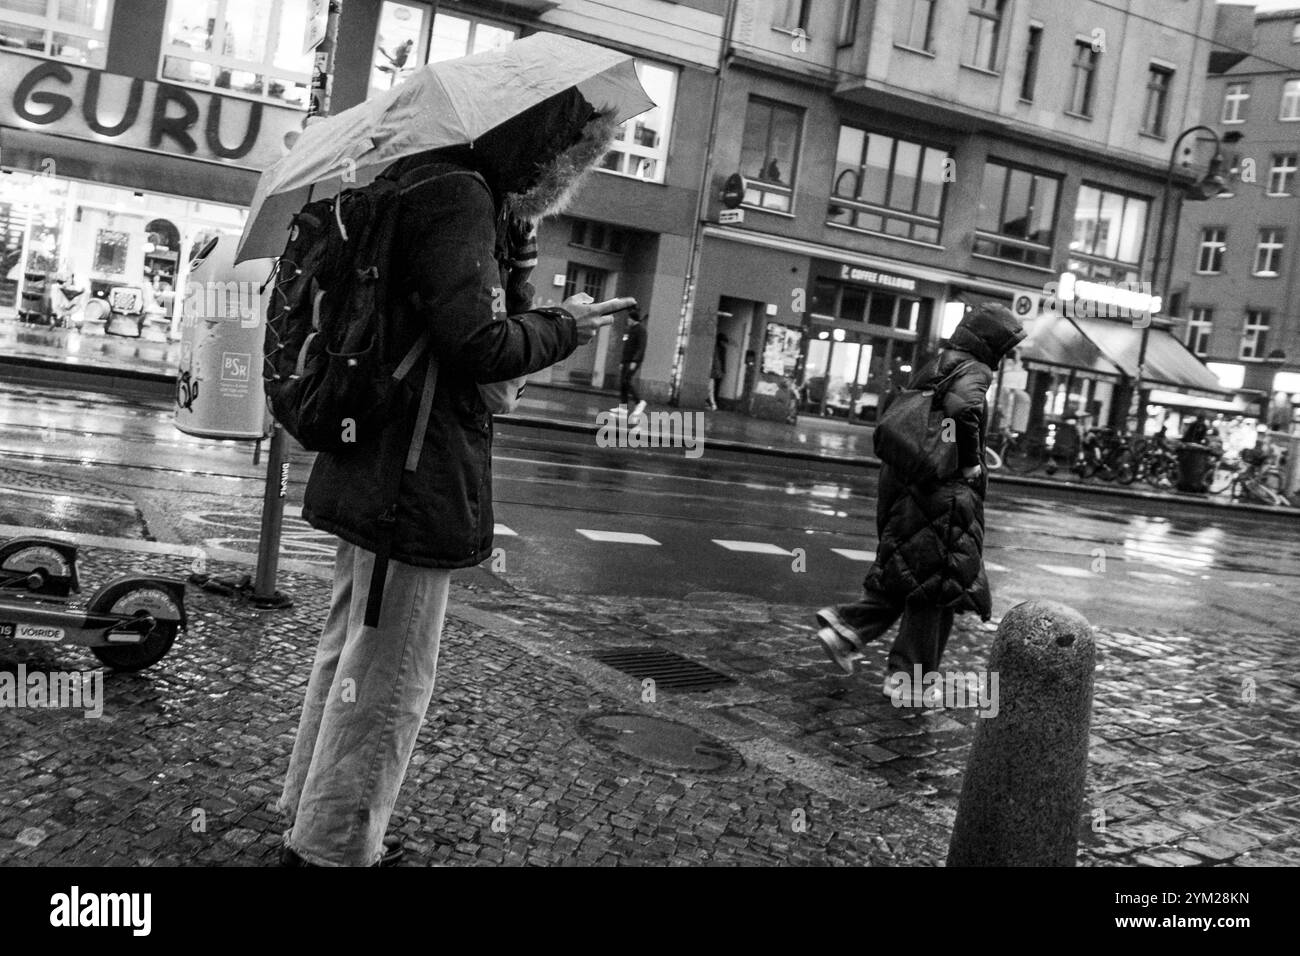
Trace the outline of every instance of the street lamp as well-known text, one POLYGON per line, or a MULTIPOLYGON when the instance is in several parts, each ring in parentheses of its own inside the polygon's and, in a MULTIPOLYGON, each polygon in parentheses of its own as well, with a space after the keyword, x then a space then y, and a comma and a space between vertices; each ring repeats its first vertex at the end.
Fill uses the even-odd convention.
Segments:
MULTIPOLYGON (((1221 138, 1215 130, 1205 125, 1196 125, 1182 132, 1174 142, 1166 172, 1152 268, 1152 293, 1156 290, 1165 237, 1165 231, 1172 190, 1174 169, 1182 143, 1190 135, 1201 132, 1208 133, 1216 147, 1206 175, 1183 193, 1195 201, 1210 199, 1221 193, 1227 184, 1223 174, 1225 164, 1221 149, 1222 143, 1235 143, 1242 137, 1239 131, 1230 131, 1221 138)), ((1142 328, 1136 373, 1133 388, 1138 403, 1137 416, 1137 431, 1140 435, 1144 430, 1146 415, 1146 403, 1142 397, 1142 383, 1149 336, 1150 322, 1149 318, 1142 328)), ((1168 267, 1165 271, 1161 301, 1168 304, 1182 204, 1181 197, 1176 210, 1168 267)))

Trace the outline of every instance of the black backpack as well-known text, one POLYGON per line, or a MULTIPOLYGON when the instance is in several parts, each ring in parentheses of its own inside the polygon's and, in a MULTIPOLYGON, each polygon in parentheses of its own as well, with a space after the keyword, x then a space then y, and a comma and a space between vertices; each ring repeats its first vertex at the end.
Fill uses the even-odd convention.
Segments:
POLYGON ((396 356, 389 299, 394 277, 387 273, 392 262, 402 195, 445 175, 467 175, 483 181, 476 172, 432 164, 398 177, 382 175, 368 185, 308 203, 293 219, 288 242, 271 276, 262 382, 275 419, 309 451, 347 453, 373 441, 396 415, 419 399, 419 409, 404 466, 384 479, 389 490, 365 618, 368 626, 377 626, 403 471, 416 471, 436 388, 437 364, 434 355, 428 354, 422 383, 412 387, 407 377, 429 349, 429 334, 424 331, 402 356, 396 356))

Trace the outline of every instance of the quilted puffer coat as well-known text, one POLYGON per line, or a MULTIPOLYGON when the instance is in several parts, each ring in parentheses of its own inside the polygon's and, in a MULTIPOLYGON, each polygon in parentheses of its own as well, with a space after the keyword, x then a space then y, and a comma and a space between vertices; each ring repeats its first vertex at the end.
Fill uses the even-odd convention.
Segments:
MULTIPOLYGON (((877 510, 878 551, 864 583, 869 590, 882 591, 896 601, 921 601, 962 612, 975 611, 984 621, 991 617, 991 596, 982 558, 985 529, 984 504, 988 478, 984 469, 974 482, 958 478, 923 487, 900 480, 887 465, 881 466, 877 510)), ((921 367, 908 385, 914 388, 942 379, 960 366, 965 366, 947 387, 943 400, 944 412, 955 421, 959 464, 963 469, 983 462, 987 412, 986 397, 997 365, 1025 335, 1019 323, 1007 309, 994 305, 981 306, 965 318, 935 358, 921 367)))

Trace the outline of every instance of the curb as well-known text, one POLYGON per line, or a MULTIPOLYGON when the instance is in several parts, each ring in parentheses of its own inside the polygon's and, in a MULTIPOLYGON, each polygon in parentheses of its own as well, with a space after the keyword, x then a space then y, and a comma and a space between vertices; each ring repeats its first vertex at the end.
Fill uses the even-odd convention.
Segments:
MULTIPOLYGON (((1178 492, 1163 493, 1110 485, 1039 478, 1007 474, 1000 472, 990 472, 990 482, 1007 485, 1076 491, 1084 494, 1179 503, 1234 513, 1248 513, 1300 519, 1300 508, 1286 508, 1247 503, 1235 503, 1210 500, 1194 494, 1178 492)), ((727 440, 707 440, 707 446, 718 450, 844 466, 879 468, 882 462, 873 456, 855 457, 823 454, 727 440)), ((495 421, 501 424, 596 436, 600 427, 586 422, 546 418, 530 415, 508 414, 496 416, 495 421)))
MULTIPOLYGON (((999 484, 1073 491, 1094 495, 1166 502, 1177 502, 1191 506, 1235 513, 1248 513, 1300 519, 1300 508, 1287 508, 1245 503, 1213 501, 1188 493, 1160 493, 1082 482, 1060 481, 992 472, 989 480, 999 484)), ((176 382, 176 376, 144 371, 111 369, 95 366, 71 366, 64 362, 26 357, 2 357, 0 361, 0 371, 12 367, 60 373, 63 383, 80 378, 90 379, 97 377, 134 384, 138 391, 142 385, 150 393, 171 394, 176 382)), ((820 454, 802 450, 728 440, 708 440, 708 446, 723 451, 851 467, 880 467, 880 461, 873 456, 857 457, 820 454)), ((600 427, 592 423, 512 413, 496 416, 495 421, 499 424, 596 436, 600 427)))

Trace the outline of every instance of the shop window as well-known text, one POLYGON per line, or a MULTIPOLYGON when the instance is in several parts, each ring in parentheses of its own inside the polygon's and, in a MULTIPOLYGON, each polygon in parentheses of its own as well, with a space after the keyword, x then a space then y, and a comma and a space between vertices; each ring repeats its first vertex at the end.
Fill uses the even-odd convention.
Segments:
POLYGON ((578 264, 570 263, 566 271, 564 294, 565 299, 583 291, 597 301, 602 301, 607 297, 605 292, 610 272, 606 270, 578 264))
POLYGON ((1195 355, 1202 358, 1207 357, 1212 332, 1213 316, 1213 308, 1205 307, 1192 307, 1190 312, 1185 343, 1190 351, 1195 355))
POLYGON ((975 253, 1041 267, 1050 267, 1059 179, 1044 173, 1014 167, 990 160, 985 168, 974 249, 975 253))
POLYGON ((939 239, 945 189, 945 174, 951 154, 946 149, 842 125, 840 129, 837 158, 827 221, 834 224, 937 245, 939 239))
POLYGON ((991 71, 997 70, 999 39, 1005 4, 1005 0, 970 0, 967 18, 963 64, 991 71))
POLYGON ((569 244, 618 255, 622 255, 627 246, 628 235, 626 231, 598 222, 580 219, 573 220, 569 244))
POLYGON ((1244 123, 1250 96, 1250 84, 1245 82, 1236 82, 1226 84, 1221 117, 1221 122, 1226 125, 1244 123))
POLYGON ((159 78, 303 108, 308 104, 312 55, 301 52, 308 18, 308 0, 170 0, 159 78))
POLYGON ((518 35, 517 29, 478 18, 461 16, 440 12, 434 17, 432 37, 429 47, 429 62, 436 62, 489 51, 513 41, 518 35))
POLYGON ((109 24, 111 19, 112 0, 0 0, 0 47, 49 56, 87 66, 103 68, 106 62, 109 24))
POLYGON ((1139 269, 1144 243, 1149 200, 1109 190, 1102 187, 1085 184, 1080 187, 1076 208, 1069 269, 1082 277, 1101 281, 1130 282, 1139 281, 1139 269))
POLYGON ((1248 310, 1241 340, 1239 355, 1239 359, 1261 359, 1265 356, 1266 342, 1272 316, 1268 310, 1248 310))
POLYGON ((741 153, 741 172, 747 181, 743 202, 747 205, 787 213, 791 211, 802 120, 802 109, 755 97, 750 97, 746 114, 741 153))
POLYGON ((842 0, 839 22, 837 32, 837 46, 851 46, 856 37, 859 12, 860 0, 842 0))
POLYGON ((638 76, 649 97, 657 104, 654 108, 622 124, 609 152, 603 158, 599 168, 605 171, 634 178, 657 182, 664 181, 677 78, 676 70, 642 61, 636 62, 638 76))
POLYGON ((129 234, 121 231, 101 229, 96 232, 92 271, 102 274, 116 276, 125 275, 127 254, 129 243, 129 234))
POLYGON ((382 2, 372 57, 370 80, 370 95, 374 96, 394 87, 406 79, 428 59, 429 26, 428 21, 430 8, 425 4, 382 2))

